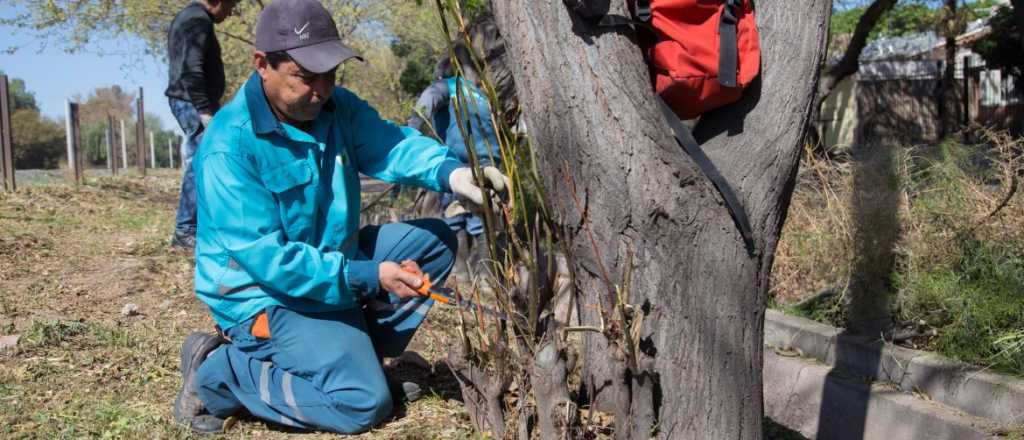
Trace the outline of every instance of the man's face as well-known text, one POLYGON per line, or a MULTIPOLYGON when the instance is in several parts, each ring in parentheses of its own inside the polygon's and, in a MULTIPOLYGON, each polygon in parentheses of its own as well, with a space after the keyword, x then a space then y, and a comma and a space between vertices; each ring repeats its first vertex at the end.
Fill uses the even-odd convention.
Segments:
POLYGON ((213 18, 214 23, 221 23, 231 15, 238 0, 208 0, 208 9, 213 18))
POLYGON ((317 74, 307 71, 291 60, 282 62, 275 69, 271 66, 263 52, 256 52, 255 56, 256 68, 262 79, 265 95, 278 117, 288 123, 304 122, 313 120, 318 116, 323 106, 330 97, 335 86, 336 68, 322 74, 317 74))

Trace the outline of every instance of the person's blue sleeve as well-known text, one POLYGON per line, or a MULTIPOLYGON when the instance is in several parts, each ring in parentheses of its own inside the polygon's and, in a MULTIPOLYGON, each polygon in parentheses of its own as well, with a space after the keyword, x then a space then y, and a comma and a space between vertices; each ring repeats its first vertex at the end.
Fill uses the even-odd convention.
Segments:
POLYGON ((352 129, 354 151, 359 171, 363 173, 387 182, 418 186, 441 192, 450 192, 448 179, 452 171, 464 166, 450 150, 433 139, 425 136, 415 129, 405 126, 401 127, 380 117, 377 111, 367 103, 350 92, 341 89, 338 96, 347 112, 352 129))
POLYGON ((322 252, 317 248, 302 242, 287 241, 274 196, 264 185, 251 159, 234 153, 218 152, 208 154, 201 160, 197 188, 203 196, 203 202, 212 212, 207 227, 217 242, 239 266, 266 290, 276 294, 306 299, 337 306, 352 307, 356 305, 356 290, 367 293, 378 290, 377 262, 348 260, 341 252, 322 252))

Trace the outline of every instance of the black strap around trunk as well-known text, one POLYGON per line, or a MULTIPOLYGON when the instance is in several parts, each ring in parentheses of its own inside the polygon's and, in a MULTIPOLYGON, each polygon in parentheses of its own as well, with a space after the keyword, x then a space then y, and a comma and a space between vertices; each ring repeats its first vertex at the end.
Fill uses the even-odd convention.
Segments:
POLYGON ((720 41, 719 82, 722 86, 731 88, 737 87, 738 67, 737 68, 738 58, 737 27, 739 10, 741 6, 741 0, 726 0, 720 19, 719 35, 720 41))
POLYGON ((752 230, 745 210, 731 187, 703 151, 689 129, 682 123, 674 112, 660 96, 656 96, 656 99, 665 119, 673 130, 676 140, 716 188, 723 198, 732 217, 741 235, 749 255, 754 256, 758 255, 753 238, 752 230))

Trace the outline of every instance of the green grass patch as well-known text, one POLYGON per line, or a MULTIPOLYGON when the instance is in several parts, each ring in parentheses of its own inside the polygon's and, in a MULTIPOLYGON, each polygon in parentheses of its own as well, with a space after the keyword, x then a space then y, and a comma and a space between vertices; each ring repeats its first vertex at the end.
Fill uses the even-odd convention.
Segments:
POLYGON ((961 253, 956 264, 919 267, 911 274, 905 272, 900 275, 901 293, 900 312, 903 318, 925 323, 940 330, 930 345, 942 354, 958 360, 989 366, 997 371, 1024 376, 1024 259, 1020 254, 971 238, 959 238, 958 246, 961 253))
POLYGON ((137 349, 141 344, 139 338, 126 330, 108 328, 97 324, 72 321, 34 321, 24 337, 30 348, 44 348, 50 346, 58 346, 73 341, 78 345, 85 345, 109 348, 137 349))

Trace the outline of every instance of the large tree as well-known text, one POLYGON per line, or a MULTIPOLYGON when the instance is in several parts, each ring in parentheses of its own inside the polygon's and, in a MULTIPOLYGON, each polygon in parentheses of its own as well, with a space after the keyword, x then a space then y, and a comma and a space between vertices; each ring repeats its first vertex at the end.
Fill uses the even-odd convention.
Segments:
MULTIPOLYGON (((763 49, 763 76, 740 103, 707 115, 695 131, 713 161, 736 190, 752 221, 757 252, 748 251, 725 204, 706 176, 678 146, 653 99, 646 66, 630 32, 601 28, 574 15, 558 0, 509 0, 495 2, 496 16, 507 45, 512 68, 546 192, 567 237, 583 324, 600 331, 585 333, 582 373, 594 403, 608 403, 615 413, 618 438, 728 438, 759 439, 762 433, 762 336, 765 301, 774 252, 792 192, 804 132, 815 95, 831 1, 821 0, 757 3, 763 49)), ((541 427, 561 418, 551 413, 565 408, 540 397, 565 398, 565 393, 535 390, 541 427)), ((564 386, 564 375, 534 374, 534 387, 564 386)), ((533 353, 539 372, 556 357, 548 344, 533 353)), ((624 2, 611 2, 611 13, 628 16, 624 2)), ((477 389, 485 395, 492 387, 484 380, 477 389)))

